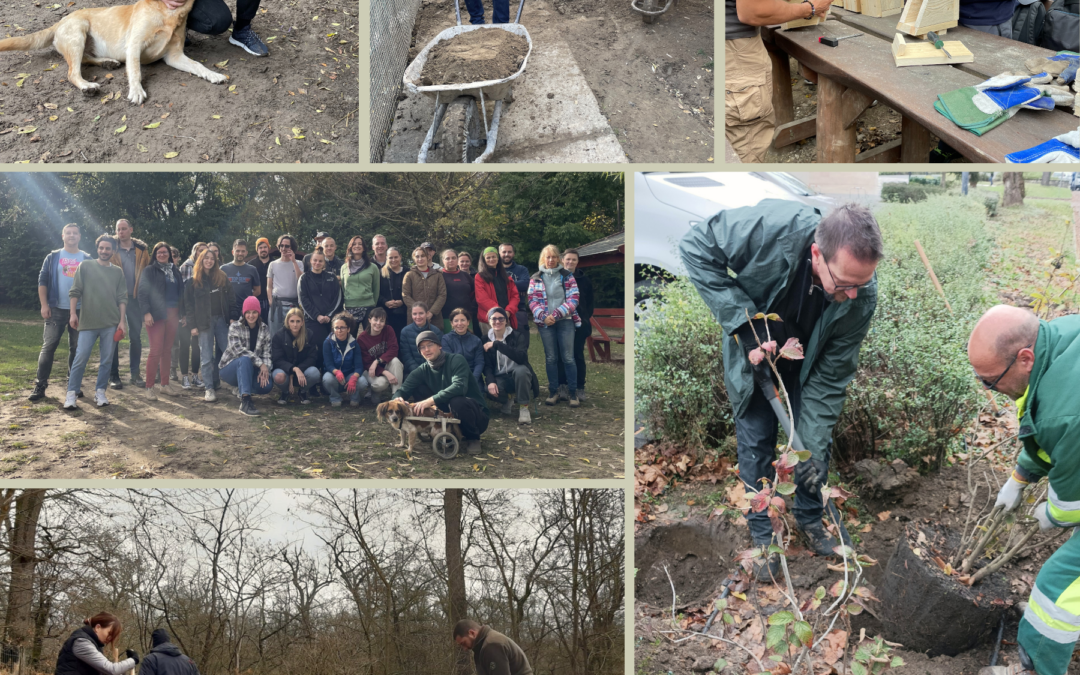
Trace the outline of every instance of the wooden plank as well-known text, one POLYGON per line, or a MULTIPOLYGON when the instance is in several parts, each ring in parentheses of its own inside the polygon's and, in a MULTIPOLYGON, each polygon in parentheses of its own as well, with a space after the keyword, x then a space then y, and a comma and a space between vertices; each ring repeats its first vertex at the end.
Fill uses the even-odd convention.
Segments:
POLYGON ((776 125, 780 126, 794 120, 794 109, 789 56, 785 53, 778 50, 769 43, 765 43, 772 67, 772 98, 776 125))
POLYGON ((931 30, 937 31, 953 27, 958 24, 959 12, 959 0, 908 0, 901 15, 897 29, 910 34, 925 34, 931 30))
POLYGON ((863 9, 861 6, 872 0, 863 0, 862 4, 859 0, 844 0, 843 5, 844 9, 855 12, 859 12, 863 9))
POLYGON ((816 135, 816 116, 814 116, 793 121, 777 127, 774 137, 773 143, 773 147, 777 149, 793 144, 816 135))
POLYGON ((929 161, 929 157, 932 147, 931 134, 928 129, 910 116, 903 115, 901 123, 901 162, 908 163, 924 163, 929 161))
MULTIPOLYGON (((825 16, 816 16, 811 19, 797 19, 786 23, 782 25, 782 29, 786 30, 789 29, 807 26, 813 26, 823 22, 827 19, 831 8, 831 4, 829 9, 826 9, 825 16)), ((804 0, 785 0, 790 4, 801 4, 804 0)))
POLYGON ((845 129, 843 125, 843 96, 845 88, 840 82, 819 72, 818 87, 817 146, 817 162, 822 163, 851 163, 855 162, 856 138, 856 131, 854 126, 845 129))
MULTIPOLYGON (((985 79, 1012 70, 1029 59, 1039 57, 1045 58, 1053 56, 1054 51, 959 26, 947 32, 951 38, 962 42, 974 56, 974 62, 954 65, 960 70, 985 79)), ((882 39, 891 41, 896 33, 896 24, 894 19, 876 17, 848 12, 838 7, 831 16, 860 32, 882 39)))
MULTIPOLYGON (((1004 163, 1005 154, 1034 146, 1050 138, 1077 129, 1077 118, 1062 110, 1048 111, 1021 110, 1014 118, 980 137, 959 128, 932 108, 938 94, 982 82, 987 78, 963 72, 957 67, 923 66, 896 68, 890 50, 891 32, 888 40, 860 38, 843 40, 844 49, 823 48, 817 41, 818 36, 826 34, 821 27, 795 31, 780 31, 764 27, 763 34, 769 33, 778 48, 823 77, 828 76, 849 88, 856 88, 928 129, 971 161, 981 163, 1004 163)), ((838 21, 832 21, 827 25, 828 34, 833 36, 850 35, 861 31, 838 21)), ((858 17, 880 22, 888 20, 870 18, 845 13, 850 17, 858 17)), ((997 37, 1003 43, 1014 42, 997 37)), ((820 144, 821 132, 819 127, 818 140, 820 144)), ((822 119, 820 107, 817 118, 822 119)), ((925 156, 917 161, 928 161, 925 156)))
POLYGON ((856 157, 856 163, 895 163, 900 161, 901 155, 902 139, 896 139, 865 152, 859 153, 856 157))
POLYGON ((944 51, 925 41, 910 43, 906 43, 900 33, 896 33, 892 46, 892 52, 896 67, 930 65, 952 65, 957 63, 974 62, 974 55, 959 41, 943 41, 944 51), (947 50, 949 55, 944 54, 947 50))
POLYGON ((952 21, 942 22, 931 25, 926 25, 901 21, 896 27, 896 30, 911 35, 919 37, 925 36, 930 31, 934 31, 939 34, 945 34, 949 28, 954 28, 958 25, 958 21, 952 21))
POLYGON ((872 104, 873 98, 855 89, 848 89, 843 93, 842 109, 843 113, 842 120, 843 128, 846 129, 852 126, 863 112, 872 104))

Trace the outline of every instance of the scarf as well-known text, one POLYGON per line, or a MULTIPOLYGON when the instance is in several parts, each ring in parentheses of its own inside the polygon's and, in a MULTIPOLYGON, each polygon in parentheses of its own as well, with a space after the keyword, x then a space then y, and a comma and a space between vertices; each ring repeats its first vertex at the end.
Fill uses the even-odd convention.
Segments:
POLYGON ((445 352, 440 352, 439 356, 434 360, 428 360, 428 364, 436 371, 440 370, 445 363, 447 358, 445 352))
POLYGON ((361 271, 365 267, 367 263, 362 259, 358 261, 354 260, 349 260, 349 270, 350 274, 355 274, 361 271))
POLYGON ((164 273, 168 283, 176 283, 176 279, 174 275, 175 266, 171 263, 161 263, 156 260, 151 264, 164 273))

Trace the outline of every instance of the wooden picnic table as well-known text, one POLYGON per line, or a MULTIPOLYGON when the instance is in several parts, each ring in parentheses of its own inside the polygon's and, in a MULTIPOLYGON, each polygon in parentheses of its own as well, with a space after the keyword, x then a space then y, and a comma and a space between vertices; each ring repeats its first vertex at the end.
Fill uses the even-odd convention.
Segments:
MULTIPOLYGON (((1077 117, 1063 111, 1019 111, 1015 117, 981 137, 959 128, 933 108, 939 94, 981 82, 999 72, 990 55, 1012 49, 1013 41, 964 29, 949 29, 950 40, 956 32, 976 57, 970 72, 953 66, 896 67, 891 53, 892 34, 885 30, 887 23, 896 24, 896 16, 882 18, 862 17, 867 23, 857 29, 847 22, 856 20, 853 16, 786 31, 766 27, 761 32, 773 64, 773 98, 777 127, 775 148, 816 135, 818 163, 886 162, 928 162, 932 133, 973 162, 1005 163, 1005 154, 1031 147, 1077 128, 1077 117), (901 114, 901 138, 856 156, 856 121, 875 98, 901 114), (817 116, 795 121, 789 56, 817 76, 818 106, 817 116), (817 37, 852 35, 861 32, 865 35, 843 40, 834 48, 817 43, 817 37)), ((1045 55, 1050 51, 1024 45, 1045 55)), ((1009 68, 1023 68, 1023 59, 1009 68)))

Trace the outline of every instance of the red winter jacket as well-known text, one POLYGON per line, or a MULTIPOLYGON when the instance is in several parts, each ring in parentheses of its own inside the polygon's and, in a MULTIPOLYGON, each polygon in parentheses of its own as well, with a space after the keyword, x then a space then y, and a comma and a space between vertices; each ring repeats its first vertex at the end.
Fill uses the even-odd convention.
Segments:
MULTIPOLYGON (((478 272, 475 276, 475 293, 478 306, 479 321, 487 323, 487 314, 490 309, 499 305, 494 285, 484 280, 478 272)), ((520 294, 512 279, 506 280, 508 303, 503 309, 507 310, 509 324, 513 329, 518 330, 516 314, 519 306, 520 294)))

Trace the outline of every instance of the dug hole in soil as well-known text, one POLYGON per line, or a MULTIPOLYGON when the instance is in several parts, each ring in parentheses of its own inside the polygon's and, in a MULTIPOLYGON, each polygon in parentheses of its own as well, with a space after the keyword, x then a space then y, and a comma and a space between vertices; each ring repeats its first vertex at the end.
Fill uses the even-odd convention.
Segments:
MULTIPOLYGON (((950 558, 968 513, 966 467, 951 467, 924 477, 902 465, 903 481, 887 469, 876 478, 865 472, 853 481, 864 508, 875 518, 861 527, 847 526, 860 540, 857 551, 878 561, 864 570, 864 584, 879 601, 865 601, 866 611, 853 617, 849 645, 857 642, 860 630, 903 645, 892 652, 907 663, 899 672, 935 675, 972 675, 987 664, 1001 617, 1007 618, 999 665, 1017 662, 1016 633, 1019 614, 1014 605, 1026 600, 1040 566, 1056 547, 1052 544, 1032 549, 970 588, 943 573, 932 557, 950 558)), ((736 570, 735 555, 752 546, 747 526, 702 507, 682 506, 668 510, 651 523, 639 524, 635 539, 635 608, 637 673, 688 673, 709 671, 720 656, 728 662, 723 675, 741 675, 756 672, 756 665, 743 650, 704 638, 675 644, 660 632, 670 629, 674 585, 676 613, 690 618, 688 630, 701 631, 726 578, 736 570)), ((819 586, 830 586, 843 575, 826 569, 831 560, 810 555, 797 536, 788 558, 792 582, 800 599, 819 586)), ((753 583, 731 589, 748 595, 748 603, 729 597, 729 608, 743 617, 738 636, 753 631, 757 619, 789 607, 772 584, 753 583)), ((993 499, 982 489, 976 496, 976 507, 993 499)), ((843 673, 841 662, 831 664, 834 672, 843 673)), ((719 634, 715 622, 709 632, 719 634)), ((1069 672, 1080 672, 1074 663, 1069 672)))
POLYGON ((502 30, 489 29, 470 31, 437 43, 431 50, 422 72, 422 86, 478 82, 503 79, 517 72, 528 52, 528 41, 524 37, 502 30))
MULTIPOLYGON (((0 53, 0 163, 103 162, 264 163, 283 162, 358 162, 358 78, 357 3, 343 0, 299 0, 283 3, 266 1, 251 24, 269 46, 269 57, 255 57, 228 42, 229 32, 214 37, 188 32, 191 42, 184 54, 230 79, 217 85, 159 62, 142 65, 142 84, 149 97, 138 107, 127 100, 128 86, 125 70, 83 65, 83 77, 102 86, 93 95, 84 94, 68 81, 66 62, 54 49, 0 53)), ((4 4, 0 37, 25 36, 49 27, 68 14, 82 8, 131 4, 122 0, 67 0, 58 3, 16 0, 4 4)))

